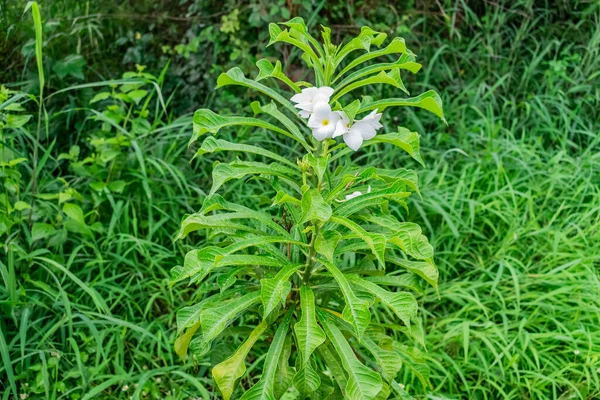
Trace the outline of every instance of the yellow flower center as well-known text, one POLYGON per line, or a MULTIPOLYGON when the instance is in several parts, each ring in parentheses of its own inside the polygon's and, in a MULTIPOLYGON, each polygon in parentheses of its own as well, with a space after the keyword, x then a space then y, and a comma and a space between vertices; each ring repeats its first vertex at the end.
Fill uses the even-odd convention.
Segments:
POLYGON ((329 120, 325 119, 322 121, 322 125, 325 126, 327 126, 329 124, 329 120))

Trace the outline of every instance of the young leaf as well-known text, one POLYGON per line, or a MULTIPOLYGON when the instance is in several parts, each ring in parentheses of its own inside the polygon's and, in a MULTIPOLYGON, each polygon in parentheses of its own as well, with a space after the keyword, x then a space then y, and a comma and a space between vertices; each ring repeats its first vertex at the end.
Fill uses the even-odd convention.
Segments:
POLYGON ((317 259, 329 272, 337 283, 344 297, 346 304, 342 313, 344 320, 348 321, 354 328, 358 338, 360 339, 371 321, 371 315, 369 311, 369 306, 367 301, 363 300, 356 296, 351 286, 342 272, 330 262, 322 259, 317 259))
POLYGON ((348 374, 348 380, 345 389, 345 397, 350 400, 367 400, 374 399, 381 390, 383 385, 382 379, 380 375, 367 367, 359 361, 343 334, 326 313, 317 309, 317 314, 329 340, 330 340, 341 359, 344 369, 348 374))
POLYGON ((392 215, 387 216, 369 216, 368 221, 385 228, 392 232, 388 236, 388 242, 397 246, 410 256, 420 260, 424 260, 433 264, 434 249, 423 234, 420 226, 414 223, 397 221, 392 215))
POLYGON ((209 349, 210 344, 233 320, 237 315, 260 301, 260 292, 252 292, 221 305, 217 305, 202 312, 200 316, 200 320, 202 331, 202 336, 199 344, 200 354, 205 354, 209 349))
POLYGON ((238 85, 250 88, 258 91, 270 97, 274 100, 281 104, 291 112, 296 115, 297 111, 289 101, 274 90, 253 80, 247 79, 241 69, 236 66, 225 73, 222 73, 217 80, 217 88, 219 88, 230 85, 238 85))
POLYGON ((294 309, 292 307, 283 318, 278 327, 268 352, 266 356, 260 380, 249 390, 243 394, 240 400, 275 400, 274 389, 275 375, 278 364, 286 339, 294 309))
POLYGON ((291 264, 284 267, 272 278, 261 279, 261 298, 264 309, 263 314, 263 318, 266 319, 279 304, 284 304, 287 296, 291 289, 290 277, 300 268, 300 265, 293 265, 291 264))
POLYGON ((304 223, 308 221, 317 221, 324 222, 329 220, 332 214, 331 206, 325 201, 317 189, 311 189, 303 194, 301 204, 302 214, 301 219, 301 223, 304 223))
POLYGON ((410 326, 410 321, 416 317, 417 309, 417 302, 413 295, 407 292, 391 292, 386 290, 371 282, 365 280, 355 275, 348 275, 347 278, 351 283, 374 295, 386 306, 391 309, 406 326, 410 326))
POLYGON ((314 392, 320 385, 320 379, 317 373, 313 369, 310 360, 311 355, 319 346, 325 342, 326 338, 325 334, 321 328, 317 323, 315 315, 315 300, 313 291, 306 285, 302 285, 300 289, 301 307, 302 316, 294 326, 294 330, 296 335, 297 347, 300 352, 302 362, 294 378, 294 382, 299 391, 304 394, 314 392))
POLYGON ((373 101, 369 98, 365 97, 362 102, 360 112, 365 112, 373 110, 378 110, 378 112, 382 112, 389 107, 397 107, 406 106, 422 108, 431 112, 446 122, 443 111, 441 98, 434 90, 430 90, 416 97, 408 98, 395 98, 373 101))
POLYGON ((229 358, 215 366, 212 370, 213 377, 224 399, 229 400, 234 392, 237 380, 244 376, 246 370, 245 359, 249 352, 256 342, 268 327, 267 323, 263 320, 251 333, 246 340, 229 358))

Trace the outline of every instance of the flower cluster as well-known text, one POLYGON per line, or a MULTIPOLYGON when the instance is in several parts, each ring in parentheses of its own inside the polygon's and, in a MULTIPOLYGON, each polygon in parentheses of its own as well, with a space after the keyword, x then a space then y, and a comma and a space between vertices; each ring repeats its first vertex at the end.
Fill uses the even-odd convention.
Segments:
POLYGON ((311 87, 303 89, 300 93, 294 95, 291 100, 299 110, 299 115, 304 118, 308 118, 308 126, 312 129, 312 133, 316 140, 321 141, 342 136, 346 144, 356 152, 362 146, 363 141, 372 139, 376 135, 376 131, 383 127, 379 121, 382 115, 375 110, 361 120, 355 121, 351 121, 344 111, 341 110, 333 111, 329 103, 334 90, 330 87, 324 86, 322 87, 311 87))

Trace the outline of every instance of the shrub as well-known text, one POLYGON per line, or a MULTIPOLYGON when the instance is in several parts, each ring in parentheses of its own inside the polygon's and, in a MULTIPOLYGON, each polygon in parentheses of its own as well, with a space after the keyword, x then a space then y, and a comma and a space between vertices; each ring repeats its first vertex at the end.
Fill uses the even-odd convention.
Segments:
POLYGON ((379 134, 381 113, 388 107, 401 106, 425 108, 443 119, 441 100, 433 90, 414 97, 376 100, 366 96, 350 101, 351 93, 374 84, 388 84, 408 94, 399 71, 417 72, 421 66, 400 37, 383 46, 387 35, 364 26, 359 35, 343 45, 332 44, 330 29, 323 27, 321 44, 309 34, 302 18, 295 18, 281 25, 270 24, 270 44, 281 42, 297 47, 314 74, 315 84, 293 81, 284 74, 280 61, 258 60, 259 75, 252 81, 238 67, 218 76, 218 87, 237 85, 250 88, 271 99, 269 103, 252 102, 255 117, 223 116, 204 108, 195 112, 192 144, 208 133, 215 134, 226 128, 243 126, 271 132, 282 146, 279 154, 254 144, 237 143, 206 136, 195 156, 221 152, 247 153, 264 161, 235 161, 213 165, 213 185, 200 211, 185 218, 177 238, 182 239, 194 231, 203 236, 202 247, 188 252, 183 265, 172 269, 172 283, 188 279, 199 287, 202 300, 177 312, 177 353, 185 359, 189 351, 197 362, 212 349, 213 377, 225 400, 232 397, 238 380, 246 374, 245 359, 261 338, 270 342, 259 377, 251 378, 242 399, 278 398, 293 387, 304 397, 364 399, 387 398, 393 389, 402 395, 404 391, 395 379, 402 365, 409 367, 426 383, 428 372, 413 346, 407 346, 406 339, 422 342, 422 330, 416 321, 417 303, 413 292, 420 293, 422 281, 437 286, 437 270, 433 262, 433 249, 418 225, 397 219, 411 192, 418 192, 416 173, 408 169, 391 170, 349 164, 345 156, 366 146, 389 145, 400 147, 421 164, 418 134, 402 127, 393 133, 379 134), (262 193, 272 199, 272 207, 250 207, 229 201, 217 193, 228 182, 252 177, 260 183, 262 193), (230 340, 239 332, 227 329, 240 315, 251 330, 236 350, 223 356, 213 342, 230 340), (278 89, 260 82, 273 77, 295 93, 290 100, 278 89), (399 55, 395 61, 370 64, 371 60, 389 55, 399 55), (296 151, 306 152, 302 158, 294 161, 288 156, 296 151), (396 268, 386 275, 386 265, 396 268), (344 143, 335 142, 341 135, 344 143))

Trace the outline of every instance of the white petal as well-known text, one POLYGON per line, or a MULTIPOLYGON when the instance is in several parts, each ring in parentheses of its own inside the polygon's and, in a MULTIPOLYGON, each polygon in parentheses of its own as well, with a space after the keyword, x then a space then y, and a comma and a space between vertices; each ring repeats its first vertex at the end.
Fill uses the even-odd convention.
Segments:
POLYGON ((295 104, 294 107, 298 108, 305 111, 312 112, 314 107, 314 103, 310 102, 305 102, 303 103, 295 104))
POLYGON ((368 188, 367 193, 371 193, 371 187, 369 184, 368 188))
POLYGON ((301 91, 301 93, 296 94, 290 98, 291 101, 297 103, 303 103, 310 102, 313 98, 315 95, 319 93, 319 89, 314 87, 309 87, 311 88, 306 88, 301 91))
POLYGON ((313 113, 314 114, 311 114, 308 120, 307 125, 311 128, 318 128, 322 126, 321 120, 318 116, 313 113))
POLYGON ((356 191, 351 194, 347 195, 346 196, 346 200, 350 200, 359 196, 363 194, 359 191, 356 191))
POLYGON ((331 97, 332 93, 333 95, 334 90, 333 88, 326 86, 322 86, 324 87, 319 87, 318 90, 319 94, 323 94, 328 97, 331 97))
POLYGON ((322 93, 318 93, 320 94, 315 95, 313 99, 312 98, 312 103, 316 104, 317 103, 322 102, 329 103, 330 98, 331 97, 322 93))
POLYGON ((349 147, 355 151, 357 151, 361 146, 363 142, 363 140, 362 136, 358 130, 352 129, 346 134, 342 136, 345 142, 348 146, 349 147))
POLYGON ((327 138, 331 138, 335 125, 328 125, 327 126, 323 126, 316 128, 312 130, 313 135, 318 141, 322 141, 327 138))
POLYGON ((363 140, 367 140, 371 139, 376 136, 376 129, 368 122, 360 121, 355 123, 350 130, 351 134, 353 132, 361 136, 363 140))
POLYGON ((332 136, 334 138, 338 137, 348 132, 348 128, 346 124, 344 123, 343 119, 340 119, 336 124, 336 128, 332 136))
POLYGON ((319 120, 327 119, 328 118, 330 114, 332 114, 331 108, 328 103, 324 102, 319 102, 314 105, 314 106, 312 110, 314 116, 319 120))
POLYGON ((303 118, 309 118, 311 114, 311 112, 303 110, 302 110, 298 112, 298 115, 303 118))

